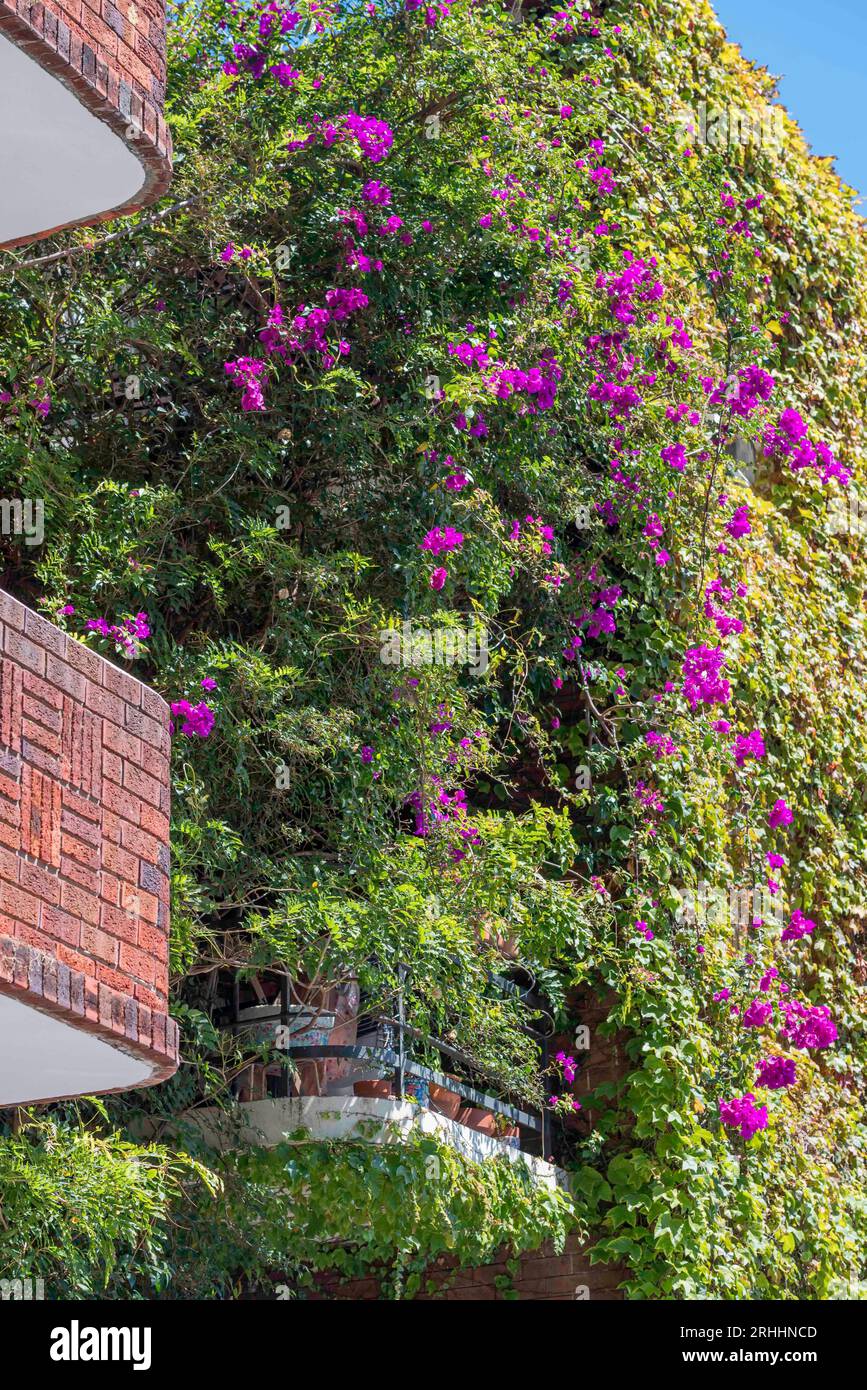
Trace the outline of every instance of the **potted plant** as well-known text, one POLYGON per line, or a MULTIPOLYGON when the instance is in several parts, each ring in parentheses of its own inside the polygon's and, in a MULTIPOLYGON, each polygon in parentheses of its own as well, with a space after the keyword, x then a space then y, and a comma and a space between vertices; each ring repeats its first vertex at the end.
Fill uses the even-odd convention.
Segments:
POLYGON ((495 1117, 496 1137, 508 1147, 516 1149, 520 1148, 520 1131, 519 1126, 511 1122, 503 1115, 497 1114, 495 1117))
POLYGON ((478 1132, 492 1137, 496 1134, 495 1117, 493 1113, 478 1107, 468 1106, 462 1106, 457 1115, 457 1122, 478 1132))
POLYGON ((377 1078, 373 1079, 356 1081, 353 1087, 354 1093, 357 1097, 380 1098, 390 1098, 393 1094, 393 1082, 391 1078, 377 1078))
POLYGON ((461 1097, 458 1093, 438 1084, 431 1082, 429 1089, 429 1101, 431 1110, 442 1115, 451 1120, 456 1120, 463 1103, 461 1097))

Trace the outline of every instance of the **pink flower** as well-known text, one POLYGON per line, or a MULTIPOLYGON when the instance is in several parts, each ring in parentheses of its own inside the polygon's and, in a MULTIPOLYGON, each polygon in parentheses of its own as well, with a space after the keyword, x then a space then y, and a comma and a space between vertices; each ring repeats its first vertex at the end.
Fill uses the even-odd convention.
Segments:
POLYGON ((444 528, 435 528, 428 532, 422 541, 421 548, 435 555, 457 549, 463 544, 464 536, 449 525, 444 528))
POLYGON ((756 730, 747 735, 737 735, 733 751, 735 761, 738 767, 743 767, 745 762, 749 758, 759 759, 765 756, 765 746, 760 731, 756 730))
POLYGON ((796 1064, 794 1060, 778 1057, 772 1057, 758 1061, 756 1084, 769 1089, 781 1089, 795 1084, 796 1078, 796 1064))
POLYGON ((735 510, 731 518, 726 525, 726 529, 733 538, 737 539, 744 535, 750 534, 751 530, 751 526, 749 518, 749 509, 746 505, 742 505, 735 510))
POLYGON ((813 933, 816 926, 815 921, 806 917, 800 909, 795 909, 792 914, 790 922, 783 931, 781 937, 781 941, 797 940, 813 933))
POLYGON ((744 1012, 742 1021, 744 1027, 763 1027, 773 1014, 773 1004, 764 1000, 754 999, 744 1012))
POLYGON ((775 802, 769 814, 768 821, 769 828, 773 829, 790 824, 793 818, 793 814, 786 802, 784 798, 779 798, 775 802))
POLYGON ((438 567, 432 571, 429 582, 429 587, 436 591, 442 590, 448 578, 448 570, 444 567, 438 567))
POLYGON ((748 1141, 758 1131, 767 1127, 767 1106, 755 1106, 755 1096, 750 1092, 742 1097, 719 1102, 720 1117, 724 1126, 740 1129, 741 1137, 748 1141))
POLYGON ((838 1037, 837 1029, 827 1006, 806 1006, 796 1001, 781 1004, 785 1019, 784 1024, 780 1031, 783 1038, 795 1049, 815 1048, 822 1049, 829 1047, 838 1037))
MULTIPOLYGON (((204 701, 193 707, 188 700, 181 700, 170 705, 171 712, 175 720, 179 719, 183 721, 179 732, 188 737, 196 737, 207 738, 212 730, 215 718, 214 713, 204 701)), ((174 722, 170 727, 172 733, 176 732, 174 722)))

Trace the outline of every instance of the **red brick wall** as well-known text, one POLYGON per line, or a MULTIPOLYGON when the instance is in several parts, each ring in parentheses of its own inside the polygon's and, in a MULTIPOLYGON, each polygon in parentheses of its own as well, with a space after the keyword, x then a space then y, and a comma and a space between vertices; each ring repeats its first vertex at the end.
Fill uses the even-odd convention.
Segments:
MULTIPOLYGON (((417 1301, 505 1301, 509 1286, 521 1301, 620 1301, 624 1296, 617 1286, 627 1278, 627 1271, 612 1265, 590 1265, 586 1249, 577 1236, 569 1236, 560 1256, 548 1244, 519 1256, 517 1273, 509 1276, 507 1264, 512 1258, 504 1251, 494 1263, 474 1269, 455 1270, 452 1260, 444 1257, 426 1276, 440 1286, 438 1292, 417 1295, 417 1301)), ((328 1278, 322 1280, 314 1300, 351 1301, 374 1301, 381 1299, 380 1286, 376 1279, 355 1280, 341 1285, 337 1279, 328 1278)))
MULTIPOLYGON (((164 0, 50 0, 44 4, 28 0, 0 0, 0 32, 27 52, 29 56, 56 75, 91 110, 123 138, 142 163, 144 187, 132 202, 84 221, 103 221, 122 212, 131 213, 149 204, 165 193, 171 178, 171 137, 163 116, 165 88, 166 44, 164 0)), ((14 245, 34 239, 28 236, 7 244, 14 245)), ((40 232, 44 237, 57 228, 40 232)))
POLYGON ((169 714, 165 701, 141 683, 0 590, 0 992, 27 994, 33 1003, 66 1016, 149 1060, 156 1081, 175 1070, 178 1028, 167 1015, 169 903, 169 714))

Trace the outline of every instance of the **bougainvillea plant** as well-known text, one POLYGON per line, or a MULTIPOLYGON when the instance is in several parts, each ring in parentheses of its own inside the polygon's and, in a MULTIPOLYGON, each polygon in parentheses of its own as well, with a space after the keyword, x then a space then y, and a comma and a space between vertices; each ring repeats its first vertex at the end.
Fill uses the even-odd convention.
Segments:
MULTIPOLYGON (((594 1259, 617 1265, 630 1298, 827 1297, 859 1277, 866 1252, 857 1214, 866 1175, 861 1109, 865 884, 863 556, 829 521, 857 497, 863 436, 867 252, 850 197, 786 119, 780 144, 709 143, 695 113, 698 102, 764 111, 773 85, 743 62, 700 0, 506 9, 487 0, 362 5, 208 0, 172 10, 169 109, 176 145, 175 185, 158 221, 144 214, 123 239, 69 232, 49 266, 19 250, 0 265, 0 461, 5 485, 48 498, 44 549, 7 551, 6 585, 87 640, 113 643, 170 701, 174 736, 173 935, 176 1007, 186 1040, 182 1072, 152 1094, 111 1103, 115 1124, 142 1107, 168 1116, 225 1096, 237 1062, 211 1025, 206 980, 221 966, 324 970, 388 997, 408 968, 407 1013, 420 1032, 449 1030, 510 1096, 549 1108, 594 1259), (544 1081, 515 1009, 488 988, 504 940, 548 993, 558 1029, 581 1023, 576 998, 601 999, 627 1059, 621 1077, 575 1099, 582 1061, 566 1048, 544 1081), (721 918, 683 912, 685 900, 708 881, 727 895, 761 887, 775 908, 721 918), (473 647, 485 660, 436 660, 440 631, 473 647), (111 384, 134 375, 141 391, 120 402, 111 384), (382 634, 411 632, 394 664, 382 634)), ((204 1237, 201 1201, 165 1199, 179 1288, 211 1290, 286 1262, 323 1264, 326 1249, 243 1231, 243 1195, 204 1237)), ((515 1247, 540 1237, 536 1209, 518 1184, 508 1190, 515 1247)), ((313 1229, 338 1235, 333 1186, 307 1187, 313 1229)), ((355 1153, 345 1181, 380 1182, 355 1153)), ((388 1245, 369 1201, 377 1259, 388 1245)), ((233 1184, 262 1181, 241 1162, 233 1184)))

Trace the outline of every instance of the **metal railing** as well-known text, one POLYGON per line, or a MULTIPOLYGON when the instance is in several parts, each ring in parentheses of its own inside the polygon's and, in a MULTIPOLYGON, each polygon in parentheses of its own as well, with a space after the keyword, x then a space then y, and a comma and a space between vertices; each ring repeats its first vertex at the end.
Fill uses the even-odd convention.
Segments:
MULTIPOLYGON (((419 1061, 413 1053, 413 1044, 449 1059, 470 1073, 477 1072, 483 1085, 485 1080, 497 1081, 457 1045, 424 1033, 406 1021, 405 988, 409 972, 402 966, 399 968, 401 987, 396 991, 396 1016, 367 1010, 363 1016, 374 1021, 378 1039, 372 1043, 357 1042, 352 1044, 317 1043, 314 1044, 291 1043, 293 1014, 296 1012, 290 1003, 290 982, 286 975, 281 977, 279 1002, 275 999, 272 1013, 259 1016, 258 1023, 272 1022, 280 1027, 287 1042, 280 1046, 280 1054, 301 1062, 327 1060, 353 1061, 365 1064, 368 1078, 347 1076, 348 1085, 353 1079, 368 1079, 371 1071, 374 1077, 387 1078, 390 1072, 396 1098, 404 1098, 408 1077, 447 1089, 469 1104, 501 1116, 503 1120, 536 1136, 543 1158, 548 1152, 550 1117, 543 1107, 524 1109, 470 1082, 419 1061)), ((524 990, 511 979, 489 972, 488 981, 502 994, 518 995, 529 1011, 551 1018, 546 1002, 531 990, 524 990)), ((549 1068, 548 1033, 528 1022, 520 1030, 535 1038, 539 1048, 540 1075, 549 1068)), ((239 981, 236 978, 233 991, 233 1031, 240 1032, 247 1026, 239 1017, 239 981)), ((279 1080, 281 1098, 289 1098, 293 1076, 289 1068, 282 1067, 279 1080)), ((296 1027, 295 1032, 307 1031, 311 1023, 296 1027)), ((310 1015, 318 1012, 311 1004, 310 1015)))

